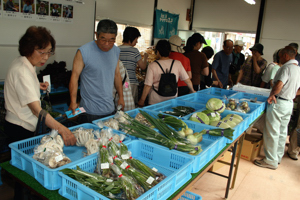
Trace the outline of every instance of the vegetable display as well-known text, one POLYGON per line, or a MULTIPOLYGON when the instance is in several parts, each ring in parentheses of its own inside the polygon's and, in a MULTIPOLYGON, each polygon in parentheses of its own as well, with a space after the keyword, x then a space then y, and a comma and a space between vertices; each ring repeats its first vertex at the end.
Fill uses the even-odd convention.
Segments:
POLYGON ((160 133, 140 123, 136 120, 127 115, 127 120, 130 121, 130 124, 124 124, 120 123, 121 127, 125 130, 127 134, 144 139, 157 144, 168 147, 170 149, 175 149, 180 151, 187 152, 192 155, 198 155, 202 150, 200 146, 195 146, 191 144, 174 129, 170 128, 163 120, 158 118, 156 119, 151 116, 147 113, 141 110, 140 109, 140 113, 156 128, 160 131, 160 133))
POLYGON ((127 199, 132 200, 136 199, 144 193, 152 188, 166 177, 155 169, 150 168, 142 162, 134 158, 130 157, 126 159, 122 159, 122 154, 127 153, 125 154, 132 155, 125 144, 120 145, 122 146, 115 145, 115 141, 111 139, 109 133, 106 138, 101 138, 102 146, 98 155, 98 163, 96 167, 95 173, 86 172, 77 167, 77 169, 64 169, 60 171, 86 186, 107 197, 113 199, 127 199))

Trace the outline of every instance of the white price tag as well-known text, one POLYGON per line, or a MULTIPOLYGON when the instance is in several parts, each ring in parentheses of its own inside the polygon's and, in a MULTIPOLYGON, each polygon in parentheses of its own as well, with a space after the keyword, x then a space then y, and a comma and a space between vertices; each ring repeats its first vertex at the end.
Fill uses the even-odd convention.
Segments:
POLYGON ((216 115, 213 111, 211 114, 212 117, 216 117, 216 115))
POLYGON ((125 154, 126 155, 121 155, 121 158, 125 160, 130 158, 129 157, 129 156, 125 154))
POLYGON ((129 165, 125 162, 124 162, 119 166, 123 169, 124 169, 129 165))
POLYGON ((62 160, 63 160, 63 156, 61 154, 55 157, 56 162, 58 162, 62 160))
MULTIPOLYGON (((51 90, 51 82, 50 75, 47 75, 43 76, 43 82, 48 82, 49 84, 48 88, 46 89, 48 89, 50 94, 51 90)), ((43 92, 46 93, 46 91, 43 92)))
POLYGON ((192 117, 196 117, 197 115, 195 112, 193 115, 192 113, 192 117))
POLYGON ((101 163, 101 169, 109 169, 109 163, 101 163))
POLYGON ((107 179, 106 182, 113 182, 113 180, 111 179, 107 179))
POLYGON ((158 172, 158 170, 154 167, 151 169, 156 172, 158 172))
POLYGON ((155 179, 154 178, 150 176, 147 180, 146 182, 151 185, 155 179))

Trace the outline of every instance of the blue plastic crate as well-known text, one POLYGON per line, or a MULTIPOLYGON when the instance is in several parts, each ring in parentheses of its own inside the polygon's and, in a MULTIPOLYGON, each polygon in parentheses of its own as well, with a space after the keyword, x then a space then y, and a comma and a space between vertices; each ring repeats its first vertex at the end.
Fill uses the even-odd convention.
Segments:
POLYGON ((65 103, 63 104, 53 105, 52 107, 52 111, 62 113, 60 114, 65 114, 66 111, 68 111, 68 107, 69 108, 67 104, 65 103))
POLYGON ((245 101, 254 103, 259 104, 263 106, 262 109, 264 110, 266 108, 267 102, 268 97, 252 94, 241 92, 239 92, 235 94, 230 97, 230 98, 237 99, 240 101, 245 101), (254 101, 256 100, 256 102, 252 102, 254 101))
MULTIPOLYGON (((173 111, 172 107, 182 106, 191 107, 195 109, 195 111, 197 111, 205 107, 207 105, 203 104, 193 103, 191 102, 178 99, 171 99, 173 100, 169 101, 162 102, 158 104, 154 104, 150 106, 144 107, 144 109, 153 111, 162 112, 169 111, 173 111)), ((170 115, 172 114, 167 114, 170 115)), ((183 117, 185 116, 180 116, 183 117)))
POLYGON ((196 194, 189 191, 187 191, 177 200, 202 200, 202 197, 201 196, 196 194))
MULTIPOLYGON (((150 167, 150 168, 155 167, 160 172, 164 174, 167 177, 157 185, 136 199, 138 200, 165 200, 170 196, 178 189, 188 181, 191 177, 191 170, 193 159, 184 155, 186 154, 179 153, 174 151, 170 151, 158 145, 146 141, 136 140, 127 144, 128 148, 132 153, 132 157, 133 157, 141 161, 150 167)), ((87 187, 81 184, 75 180, 69 177, 61 172, 58 173, 62 178, 62 186, 59 191, 59 194, 69 199, 83 200, 93 200, 97 199, 102 200, 109 200, 109 199, 87 187)), ((92 156, 94 157, 87 162, 78 163, 78 166, 82 169, 86 171, 93 172, 96 167, 97 161, 97 156, 92 156)), ((75 164, 74 166, 71 168, 75 168, 75 164)))
MULTIPOLYGON (((90 156, 84 157, 84 152, 86 152, 86 147, 70 146, 64 146, 63 153, 70 158, 72 162, 68 164, 55 169, 51 169, 41 163, 37 161, 32 158, 34 151, 35 146, 40 144, 40 140, 44 135, 33 137, 28 139, 8 144, 11 149, 11 159, 10 163, 14 166, 24 171, 33 177, 42 185, 49 190, 58 190, 61 186, 61 177, 57 175, 59 170, 73 166, 79 163, 84 162, 89 159, 90 156)), ((71 130, 79 127, 96 129, 99 128, 92 124, 81 124, 81 125, 69 128, 71 130)), ((127 138, 128 142, 124 139, 124 145, 131 141, 127 138)), ((118 134, 120 132, 113 132, 118 134)))
POLYGON ((200 90, 196 93, 202 93, 211 95, 219 97, 222 97, 223 99, 224 95, 228 98, 229 97, 230 97, 235 94, 239 92, 233 90, 229 90, 213 87, 209 88, 202 90, 200 90))
MULTIPOLYGON (((197 145, 201 145, 202 151, 201 153, 195 156, 187 154, 186 152, 186 155, 192 157, 194 160, 193 166, 192 173, 196 173, 200 170, 213 158, 223 149, 226 145, 227 138, 223 137, 213 136, 207 134, 203 134, 203 140, 197 145)), ((199 132, 203 130, 203 129, 210 130, 214 128, 211 126, 205 125, 198 123, 190 121, 184 120, 188 127, 192 129, 195 132, 199 132)))
POLYGON ((194 93, 193 94, 180 97, 178 97, 178 99, 194 103, 206 105, 207 101, 212 98, 216 98, 221 99, 225 104, 225 100, 224 98, 212 95, 198 92, 194 93))

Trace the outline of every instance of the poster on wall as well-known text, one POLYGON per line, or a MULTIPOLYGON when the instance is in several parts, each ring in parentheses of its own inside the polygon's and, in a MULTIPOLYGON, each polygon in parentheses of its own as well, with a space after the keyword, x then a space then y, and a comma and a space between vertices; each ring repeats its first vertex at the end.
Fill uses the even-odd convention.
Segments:
POLYGON ((11 18, 19 18, 19 13, 20 15, 19 9, 20 5, 19 4, 19 0, 3 0, 3 17, 9 18, 13 19, 11 18))
POLYGON ((178 25, 179 15, 176 14, 172 14, 166 11, 160 10, 156 10, 156 16, 154 30, 154 37, 157 38, 167 38, 167 39, 173 35, 176 35, 177 33, 178 25))
POLYGON ((49 16, 49 2, 47 1, 43 1, 37 0, 36 3, 36 8, 37 20, 40 21, 50 21, 49 16))
POLYGON ((63 21, 67 23, 72 23, 73 21, 73 6, 71 5, 63 5, 63 21))
POLYGON ((54 22, 59 22, 61 21, 62 5, 63 4, 51 3, 50 4, 50 12, 51 20, 54 22))
POLYGON ((21 0, 21 18, 28 20, 31 20, 36 19, 35 11, 35 7, 34 0, 21 0))
POLYGON ((2 16, 2 0, 0 0, 0 19, 2 16))

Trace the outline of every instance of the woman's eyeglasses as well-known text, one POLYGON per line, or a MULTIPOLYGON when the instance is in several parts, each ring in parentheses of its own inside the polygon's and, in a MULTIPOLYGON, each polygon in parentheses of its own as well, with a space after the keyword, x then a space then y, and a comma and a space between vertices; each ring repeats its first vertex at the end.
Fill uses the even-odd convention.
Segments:
POLYGON ((43 57, 45 57, 47 54, 48 56, 49 57, 55 54, 56 53, 51 51, 49 52, 43 52, 36 49, 35 50, 43 57))

